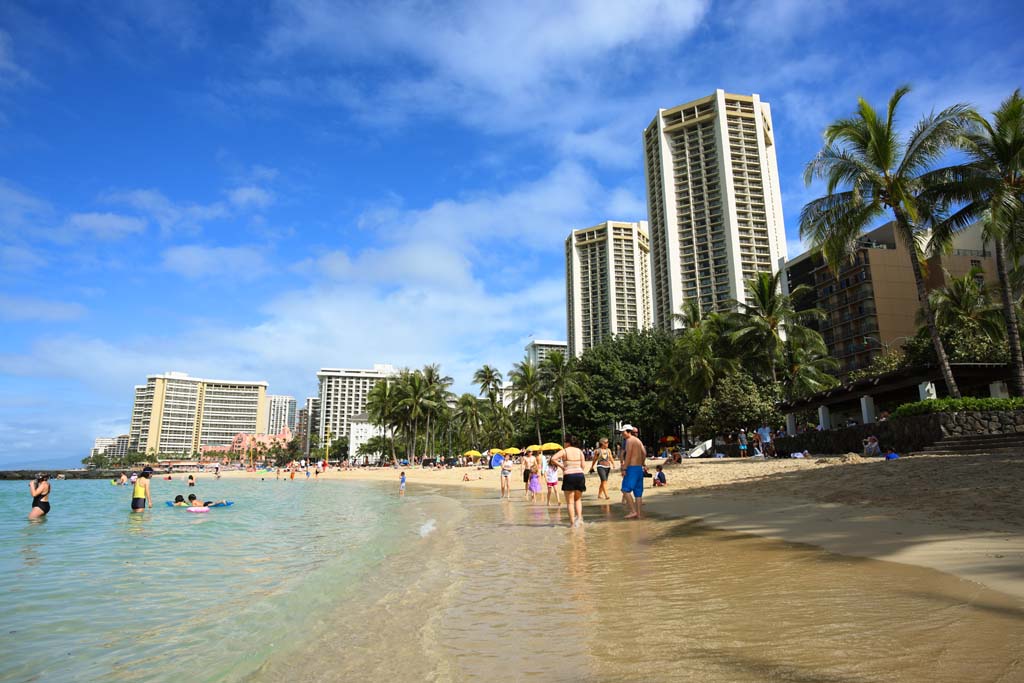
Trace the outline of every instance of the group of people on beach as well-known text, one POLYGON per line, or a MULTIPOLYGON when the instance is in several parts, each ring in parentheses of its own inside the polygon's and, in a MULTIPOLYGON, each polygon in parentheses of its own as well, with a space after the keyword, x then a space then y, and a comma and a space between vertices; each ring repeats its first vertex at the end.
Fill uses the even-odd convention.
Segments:
MULTIPOLYGON (((646 448, 638 435, 638 429, 626 423, 621 430, 623 438, 621 457, 618 463, 606 437, 600 440, 588 465, 587 456, 579 446, 576 437, 569 435, 565 437, 563 447, 548 459, 541 453, 527 452, 520 462, 525 497, 528 502, 540 501, 545 490, 540 483, 543 475, 546 488, 546 505, 560 505, 563 493, 571 527, 581 526, 583 521, 582 496, 587 489, 586 474, 597 472, 599 481, 598 499, 610 500, 607 483, 617 463, 624 477, 621 486, 622 500, 627 509, 626 519, 639 519, 642 515, 642 505, 645 477, 652 477, 645 465, 647 454, 646 448)), ((514 464, 507 458, 501 463, 499 474, 502 499, 511 499, 514 464)), ((665 477, 659 465, 657 474, 653 478, 656 486, 665 484, 665 477)))

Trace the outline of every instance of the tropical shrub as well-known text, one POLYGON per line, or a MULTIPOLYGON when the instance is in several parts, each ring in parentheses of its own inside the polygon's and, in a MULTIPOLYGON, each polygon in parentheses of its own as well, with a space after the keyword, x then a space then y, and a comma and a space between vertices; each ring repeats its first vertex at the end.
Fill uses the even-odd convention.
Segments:
POLYGON ((925 400, 901 405, 892 415, 893 418, 948 412, 968 412, 1024 410, 1024 398, 982 398, 966 397, 957 399, 951 398, 925 400))

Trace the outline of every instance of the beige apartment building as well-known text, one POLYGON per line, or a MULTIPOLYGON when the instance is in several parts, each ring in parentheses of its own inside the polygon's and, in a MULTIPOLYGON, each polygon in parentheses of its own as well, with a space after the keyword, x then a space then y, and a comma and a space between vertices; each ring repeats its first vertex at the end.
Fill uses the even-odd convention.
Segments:
MULTIPOLYGON (((797 309, 818 308, 826 312, 826 319, 817 323, 832 356, 840 363, 840 372, 844 374, 867 367, 875 357, 886 350, 900 346, 918 331, 917 315, 920 308, 908 250, 895 236, 894 223, 889 223, 864 234, 859 240, 854 258, 834 275, 817 252, 806 252, 783 264, 783 290, 788 293, 803 283, 812 289, 813 293, 797 302, 797 309)), ((943 286, 949 277, 964 276, 975 266, 983 268, 986 281, 995 282, 997 278, 993 254, 982 238, 980 225, 974 225, 956 235, 949 254, 928 260, 926 267, 926 285, 929 290, 943 286)))
POLYGON ((652 310, 650 276, 650 245, 646 221, 634 222, 607 221, 594 226, 573 231, 565 240, 568 352, 576 357, 605 338, 650 327, 652 322, 652 310))
POLYGON ((709 96, 668 109, 660 110, 643 134, 649 222, 654 325, 670 330, 681 325, 673 318, 685 301, 696 300, 703 311, 727 309, 733 300, 745 300, 745 282, 760 272, 776 272, 779 260, 787 254, 770 105, 757 95, 730 94, 720 89, 709 96))
POLYGON ((184 373, 171 372, 166 374, 148 376, 146 384, 135 386, 135 398, 129 435, 131 450, 147 453, 198 453, 202 446, 228 446, 238 433, 252 434, 266 433, 268 412, 267 399, 267 381, 255 382, 193 378, 184 373))

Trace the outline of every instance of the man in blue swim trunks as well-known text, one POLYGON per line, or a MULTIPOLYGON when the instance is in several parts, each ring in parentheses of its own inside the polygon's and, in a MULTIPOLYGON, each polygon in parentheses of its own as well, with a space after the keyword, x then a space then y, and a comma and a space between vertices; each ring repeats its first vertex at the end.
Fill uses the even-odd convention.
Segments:
POLYGON ((629 509, 626 519, 639 519, 642 514, 642 503, 644 474, 643 470, 646 457, 646 450, 642 442, 636 435, 636 430, 630 423, 621 427, 625 445, 624 466, 624 475, 621 487, 624 502, 629 509))

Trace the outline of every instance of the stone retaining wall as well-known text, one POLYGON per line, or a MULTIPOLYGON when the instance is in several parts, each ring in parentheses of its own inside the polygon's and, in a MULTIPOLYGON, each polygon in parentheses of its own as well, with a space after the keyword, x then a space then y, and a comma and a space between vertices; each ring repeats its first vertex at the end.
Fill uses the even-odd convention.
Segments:
POLYGON ((818 432, 813 431, 777 440, 776 449, 780 454, 806 450, 814 455, 852 452, 859 453, 863 452, 863 440, 870 435, 878 437, 880 445, 884 448, 893 447, 898 453, 908 453, 921 450, 934 444, 944 437, 953 437, 975 435, 1024 434, 1024 410, 1011 411, 983 411, 940 413, 925 415, 893 418, 888 421, 818 432))

